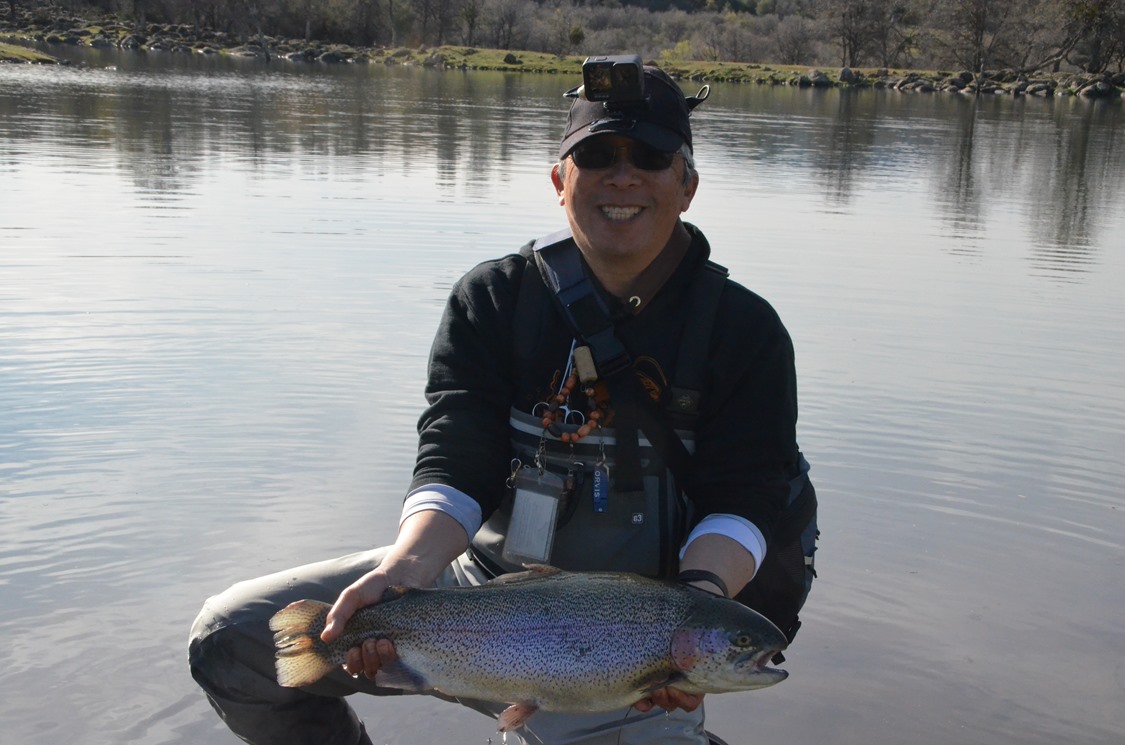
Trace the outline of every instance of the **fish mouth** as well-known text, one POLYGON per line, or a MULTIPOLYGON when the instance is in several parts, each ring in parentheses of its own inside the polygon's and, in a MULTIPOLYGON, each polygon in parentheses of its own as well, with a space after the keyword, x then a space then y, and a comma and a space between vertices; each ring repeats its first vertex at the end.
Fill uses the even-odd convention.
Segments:
POLYGON ((788 671, 767 666, 774 655, 781 650, 775 649, 766 649, 744 655, 734 665, 741 675, 759 680, 757 687, 766 687, 780 682, 788 677, 788 671))

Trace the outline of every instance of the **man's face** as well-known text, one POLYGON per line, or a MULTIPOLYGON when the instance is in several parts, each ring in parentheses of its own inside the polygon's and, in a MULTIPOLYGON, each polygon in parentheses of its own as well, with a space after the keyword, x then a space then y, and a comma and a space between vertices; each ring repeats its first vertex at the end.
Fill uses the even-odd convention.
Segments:
POLYGON ((590 260, 621 262, 622 269, 640 271, 663 249, 671 236, 680 214, 688 209, 698 185, 698 178, 693 175, 685 185, 683 178, 685 166, 682 156, 676 155, 670 167, 662 170, 643 170, 633 165, 628 149, 640 143, 621 135, 603 135, 596 139, 607 141, 619 149, 613 163, 603 168, 579 168, 570 155, 561 178, 557 165, 552 171, 552 178, 561 205, 565 210, 576 242, 590 260))

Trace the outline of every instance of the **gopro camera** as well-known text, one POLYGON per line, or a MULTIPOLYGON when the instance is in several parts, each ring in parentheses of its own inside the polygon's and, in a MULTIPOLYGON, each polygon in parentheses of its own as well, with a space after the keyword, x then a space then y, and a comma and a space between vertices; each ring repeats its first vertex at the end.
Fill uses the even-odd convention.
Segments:
POLYGON ((594 102, 603 102, 608 106, 623 106, 642 103, 645 99, 643 64, 639 55, 594 56, 587 58, 582 64, 583 84, 583 97, 594 102))

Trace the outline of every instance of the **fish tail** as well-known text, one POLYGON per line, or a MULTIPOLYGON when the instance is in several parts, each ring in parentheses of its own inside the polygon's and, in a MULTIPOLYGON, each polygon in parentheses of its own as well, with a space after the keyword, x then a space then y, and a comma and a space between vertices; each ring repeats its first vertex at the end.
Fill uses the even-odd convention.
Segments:
POLYGON ((319 634, 324 628, 329 605, 318 601, 302 600, 291 604, 274 615, 269 624, 271 630, 275 632, 274 640, 277 648, 275 664, 278 684, 284 687, 297 687, 313 684, 337 666, 333 661, 330 646, 321 640, 319 634))

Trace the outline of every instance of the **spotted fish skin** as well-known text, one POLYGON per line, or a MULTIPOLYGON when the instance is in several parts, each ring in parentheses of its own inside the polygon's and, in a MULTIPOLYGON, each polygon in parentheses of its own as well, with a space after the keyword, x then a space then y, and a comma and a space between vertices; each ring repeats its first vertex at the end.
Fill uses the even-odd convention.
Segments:
POLYGON ((694 693, 746 690, 774 684, 785 678, 786 672, 764 667, 763 663, 786 645, 784 635, 765 618, 739 604, 678 583, 648 579, 625 573, 569 573, 542 566, 473 587, 396 591, 398 596, 358 611, 346 625, 342 637, 327 645, 319 637, 329 605, 302 600, 277 613, 270 624, 276 635, 278 681, 283 686, 309 685, 344 662, 348 650, 370 638, 388 638, 394 643, 400 663, 380 671, 377 684, 413 690, 437 690, 448 695, 521 705, 530 710, 602 712, 629 706, 666 683, 694 693))

